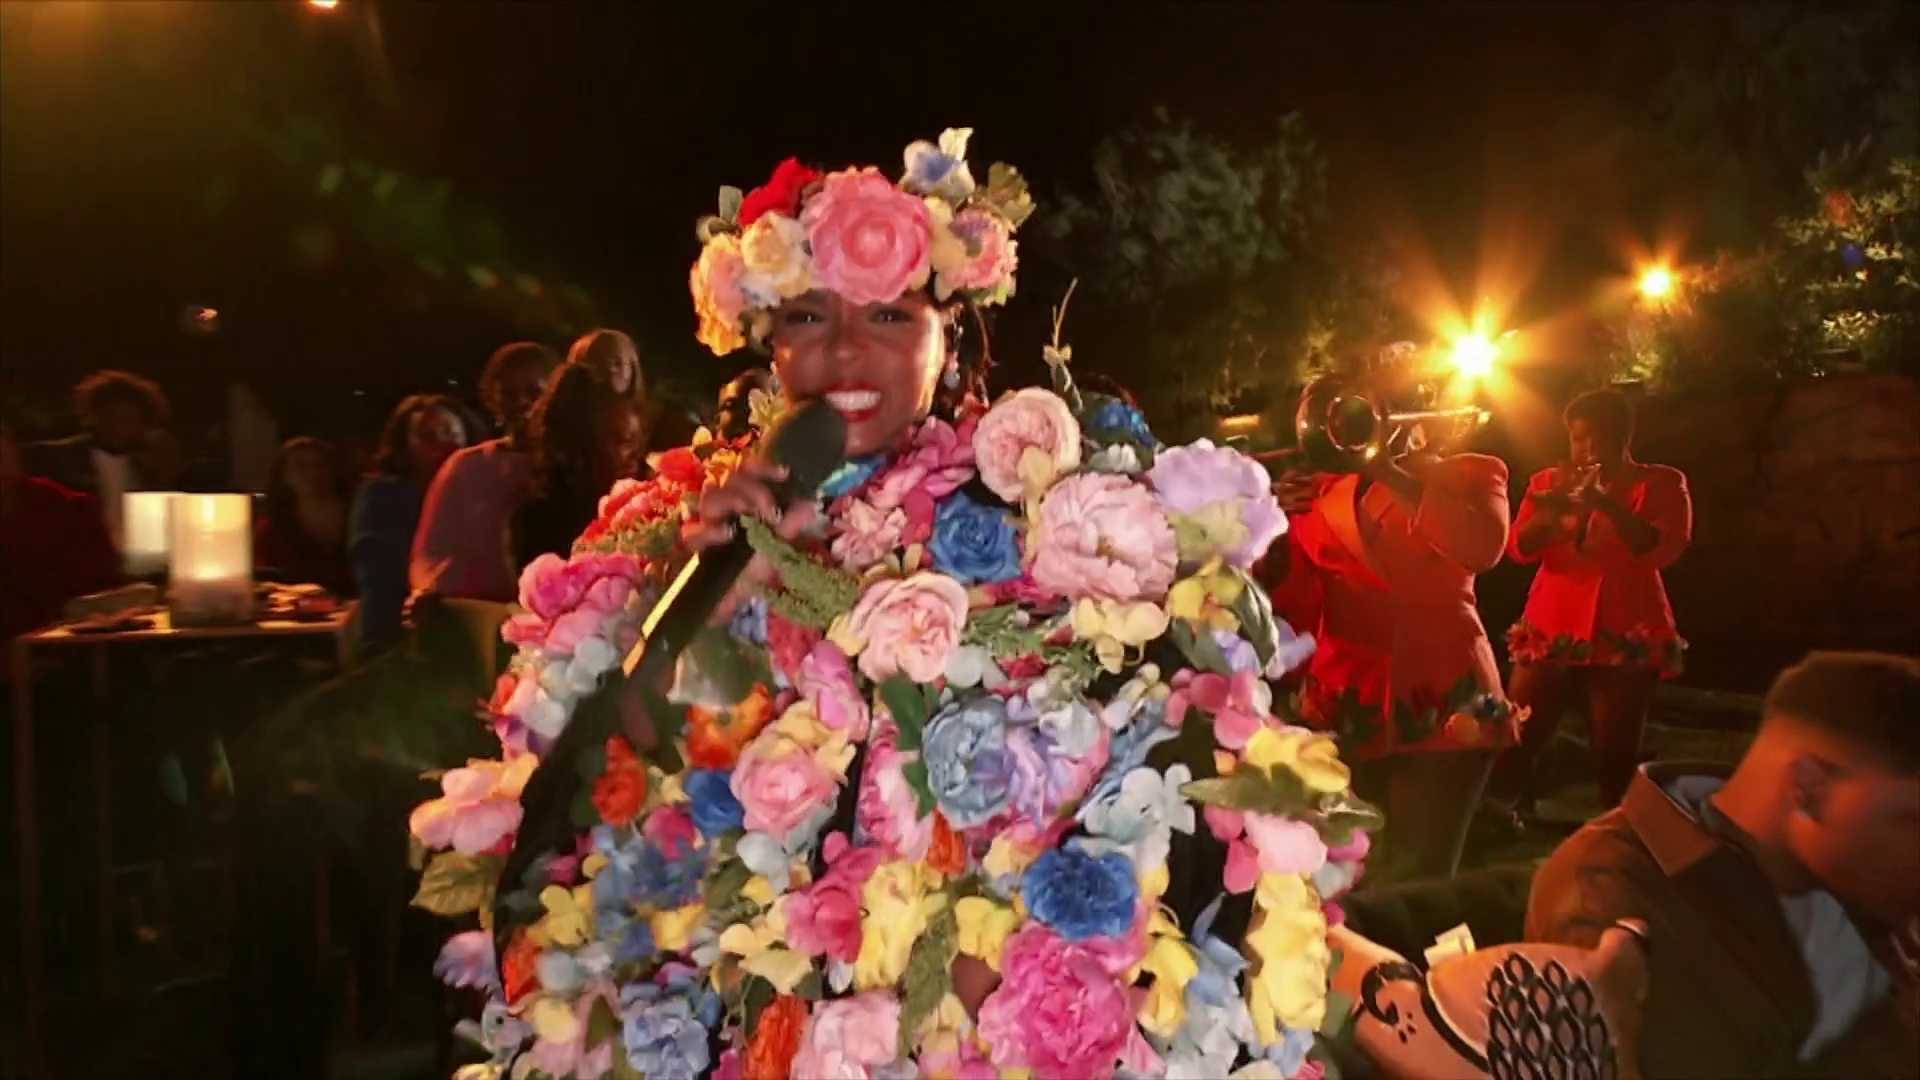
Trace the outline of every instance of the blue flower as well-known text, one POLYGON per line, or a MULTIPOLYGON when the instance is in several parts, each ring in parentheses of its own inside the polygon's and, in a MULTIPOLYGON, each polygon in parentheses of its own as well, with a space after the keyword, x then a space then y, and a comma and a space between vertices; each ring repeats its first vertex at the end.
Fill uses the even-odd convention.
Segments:
POLYGON ((764 597, 754 596, 738 606, 729 620, 729 634, 738 641, 763 648, 767 645, 767 621, 768 607, 764 597))
POLYGON ((939 505, 928 550, 937 569, 965 583, 996 583, 1017 577, 1020 572, 1020 555, 1017 532, 1010 517, 1004 510, 982 504, 963 494, 955 493, 939 505))
POLYGON ((650 1080, 691 1080, 704 1074, 711 1063, 708 1028, 701 1021, 697 1003, 684 993, 661 996, 662 988, 649 984, 628 988, 622 995, 622 1040, 629 1065, 650 1080))
POLYGON ((945 129, 937 143, 924 140, 916 141, 907 147, 904 155, 906 171, 900 186, 914 194, 938 196, 954 204, 962 202, 975 191, 975 183, 965 157, 972 128, 945 129))
POLYGON ((965 828, 985 823, 1007 805, 1011 790, 1013 762, 1006 745, 1006 708, 999 698, 989 695, 950 705, 928 724, 924 738, 923 754, 932 793, 951 826, 965 828))
POLYGON ((1090 434, 1097 439, 1108 441, 1125 440, 1150 448, 1159 445, 1142 412, 1120 399, 1104 395, 1087 394, 1082 396, 1086 404, 1084 425, 1090 434))
POLYGON ((1124 934, 1132 925, 1139 893, 1132 863, 1125 855, 1115 853, 1093 856, 1074 847, 1046 851, 1027 869, 1021 884, 1028 907, 1034 916, 1069 940, 1124 934))
POLYGON ((818 494, 821 498, 832 499, 852 493, 870 480, 889 459, 884 453, 876 453, 848 460, 838 467, 820 486, 818 494))
POLYGON ((595 904, 595 932, 599 940, 612 944, 614 959, 617 964, 637 964, 654 955, 657 949, 648 921, 635 917, 631 908, 623 905, 616 907, 603 907, 595 904))
POLYGON ((612 827, 601 825, 593 830, 594 849, 607 858, 607 864, 593 880, 595 909, 644 905, 669 908, 682 906, 696 898, 706 867, 705 849, 688 846, 677 859, 633 831, 624 836, 612 827))
POLYGON ((691 816, 696 828, 709 839, 744 827, 744 808, 730 789, 730 771, 700 769, 690 771, 683 780, 683 787, 691 802, 691 816))

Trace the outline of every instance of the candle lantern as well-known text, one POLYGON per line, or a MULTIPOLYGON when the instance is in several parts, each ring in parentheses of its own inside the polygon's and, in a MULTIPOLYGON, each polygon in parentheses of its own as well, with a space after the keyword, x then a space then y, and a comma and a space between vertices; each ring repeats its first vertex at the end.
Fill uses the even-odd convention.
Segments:
POLYGON ((122 554, 124 571, 131 577, 144 577, 157 574, 167 569, 169 546, 169 507, 172 499, 183 493, 162 491, 126 492, 123 496, 123 518, 124 532, 122 554))
POLYGON ((250 622, 254 614, 251 541, 251 497, 241 494, 179 494, 169 504, 170 553, 170 606, 174 625, 214 625, 250 622))

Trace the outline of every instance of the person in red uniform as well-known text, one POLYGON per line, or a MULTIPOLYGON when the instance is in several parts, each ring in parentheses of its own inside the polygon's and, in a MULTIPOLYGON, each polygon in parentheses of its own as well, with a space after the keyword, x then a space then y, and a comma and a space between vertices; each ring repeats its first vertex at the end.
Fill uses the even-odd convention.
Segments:
POLYGON ((14 428, 7 418, 0 415, 0 550, 6 553, 0 560, 0 644, 57 619, 67 599, 113 586, 119 580, 119 562, 93 497, 45 478, 28 476, 14 428))
POLYGON ((1637 463, 1630 452, 1635 420, 1631 402, 1617 390, 1599 390, 1576 397, 1564 411, 1572 462, 1540 471, 1531 478, 1513 528, 1509 554, 1517 562, 1539 564, 1523 616, 1507 633, 1513 670, 1507 696, 1532 712, 1511 769, 1520 777, 1519 815, 1531 817, 1535 795, 1533 773, 1538 754, 1550 741, 1569 695, 1583 695, 1592 732, 1591 742, 1603 806, 1617 806, 1635 772, 1640 732, 1656 683, 1679 674, 1683 647, 1660 573, 1683 553, 1691 538, 1692 516, 1685 475, 1675 468, 1637 463))
POLYGON ((1335 733, 1360 795, 1385 807, 1387 820, 1377 861, 1386 873, 1450 876, 1457 867, 1468 824, 1498 750, 1515 742, 1517 724, 1501 696, 1495 656, 1476 610, 1475 576, 1497 564, 1507 543, 1509 471, 1500 459, 1479 454, 1418 451, 1393 459, 1381 454, 1358 475, 1287 474, 1278 489, 1291 517, 1284 558, 1284 577, 1271 588, 1276 611, 1297 629, 1313 631, 1318 645, 1301 685, 1300 709, 1304 723, 1335 733))

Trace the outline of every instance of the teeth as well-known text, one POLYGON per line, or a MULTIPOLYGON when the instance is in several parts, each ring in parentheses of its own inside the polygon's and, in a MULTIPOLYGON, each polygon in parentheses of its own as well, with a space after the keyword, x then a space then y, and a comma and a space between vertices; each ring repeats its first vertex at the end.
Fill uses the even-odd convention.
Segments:
POLYGON ((838 391, 827 393, 825 397, 829 404, 838 411, 847 412, 858 412, 873 408, 880 402, 880 392, 869 390, 860 391, 838 391))

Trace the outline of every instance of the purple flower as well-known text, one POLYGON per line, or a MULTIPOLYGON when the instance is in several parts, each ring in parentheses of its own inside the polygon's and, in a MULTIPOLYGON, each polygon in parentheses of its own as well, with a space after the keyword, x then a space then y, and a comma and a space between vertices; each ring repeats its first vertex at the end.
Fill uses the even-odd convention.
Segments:
POLYGON ((1286 529, 1286 518, 1271 490, 1270 476, 1259 463, 1231 448, 1217 447, 1203 438, 1187 446, 1160 451, 1147 475, 1161 504, 1181 534, 1183 557, 1189 542, 1183 523, 1215 543, 1221 542, 1218 519, 1237 523, 1240 532, 1219 553, 1231 564, 1242 569, 1251 567, 1286 529))

